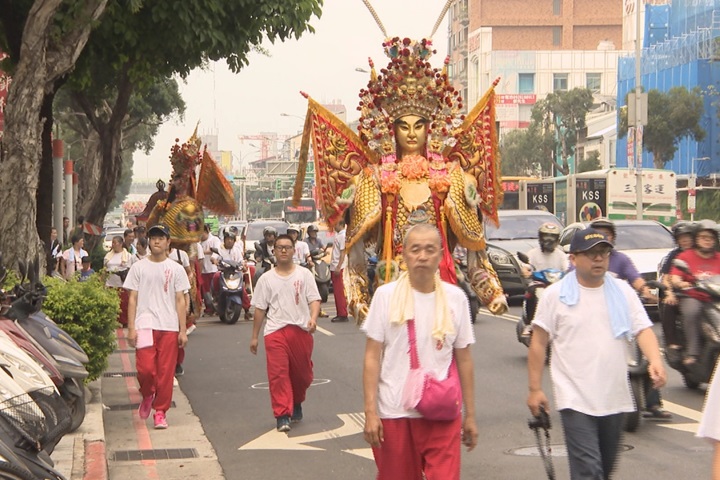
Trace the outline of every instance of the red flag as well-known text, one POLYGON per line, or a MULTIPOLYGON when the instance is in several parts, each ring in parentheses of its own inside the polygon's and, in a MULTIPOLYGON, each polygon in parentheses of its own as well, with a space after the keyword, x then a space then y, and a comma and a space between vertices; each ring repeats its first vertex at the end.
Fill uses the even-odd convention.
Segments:
POLYGON ((198 181, 196 199, 201 205, 218 214, 233 215, 237 213, 237 208, 232 187, 206 149, 201 164, 201 168, 198 181))

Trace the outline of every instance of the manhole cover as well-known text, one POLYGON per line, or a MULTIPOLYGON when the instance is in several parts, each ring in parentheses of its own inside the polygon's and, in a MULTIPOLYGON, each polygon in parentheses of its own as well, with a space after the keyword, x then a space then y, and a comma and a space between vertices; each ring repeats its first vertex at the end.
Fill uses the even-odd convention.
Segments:
MULTIPOLYGON (((331 380, 329 379, 314 379, 311 384, 310 387, 326 384, 331 382, 331 380)), ((269 389, 269 383, 267 382, 262 382, 260 383, 254 384, 250 387, 253 389, 269 389)))
MULTIPOLYGON (((506 454, 521 456, 539 457, 540 455, 537 446, 529 446, 525 447, 521 447, 508 450, 506 454)), ((551 451, 550 454, 553 457, 567 457, 567 450, 565 444, 550 444, 551 451)), ((621 453, 635 448, 629 445, 621 444, 620 449, 621 453)))

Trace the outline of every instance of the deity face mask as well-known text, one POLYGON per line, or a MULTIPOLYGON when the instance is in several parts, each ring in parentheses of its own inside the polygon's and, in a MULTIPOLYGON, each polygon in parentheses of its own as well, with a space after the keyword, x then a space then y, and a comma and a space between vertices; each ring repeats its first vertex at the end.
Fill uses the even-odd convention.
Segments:
POLYGON ((425 155, 425 151, 427 138, 427 120, 417 115, 406 115, 395 121, 395 135, 401 155, 409 155, 414 154, 421 155, 425 155))

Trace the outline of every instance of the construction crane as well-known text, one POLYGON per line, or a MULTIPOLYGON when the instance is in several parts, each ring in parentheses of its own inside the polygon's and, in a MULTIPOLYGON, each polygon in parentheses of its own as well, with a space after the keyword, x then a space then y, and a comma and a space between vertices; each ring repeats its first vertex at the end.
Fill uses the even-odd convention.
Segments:
POLYGON ((242 144, 246 140, 255 140, 260 141, 260 151, 261 159, 265 159, 270 157, 271 146, 273 146, 272 151, 274 156, 277 151, 276 147, 278 142, 282 142, 289 138, 289 135, 279 135, 273 132, 274 133, 269 133, 250 135, 237 135, 242 144))

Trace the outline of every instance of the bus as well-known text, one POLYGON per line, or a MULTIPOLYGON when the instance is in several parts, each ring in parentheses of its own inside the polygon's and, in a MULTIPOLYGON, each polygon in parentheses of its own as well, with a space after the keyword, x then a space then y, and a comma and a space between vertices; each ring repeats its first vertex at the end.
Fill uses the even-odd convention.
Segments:
POLYGON ((505 210, 516 210, 520 209, 520 181, 527 181, 538 180, 534 177, 518 176, 501 176, 501 184, 504 195, 503 201, 499 208, 505 210))
POLYGON ((281 218, 291 224, 299 224, 316 222, 318 218, 318 210, 314 199, 310 198, 301 198, 297 206, 293 206, 292 198, 288 198, 271 200, 270 209, 270 216, 273 218, 281 218))

